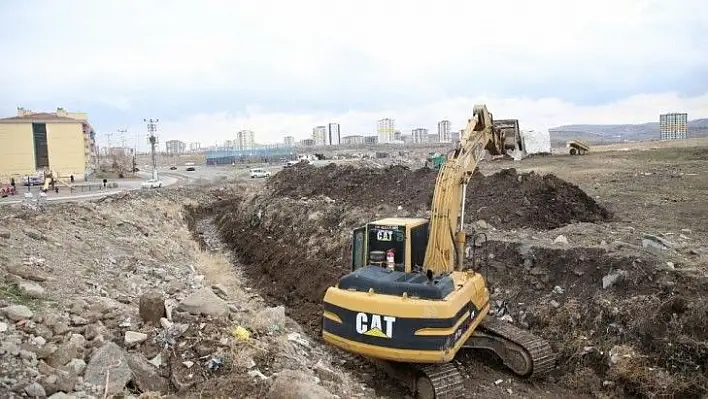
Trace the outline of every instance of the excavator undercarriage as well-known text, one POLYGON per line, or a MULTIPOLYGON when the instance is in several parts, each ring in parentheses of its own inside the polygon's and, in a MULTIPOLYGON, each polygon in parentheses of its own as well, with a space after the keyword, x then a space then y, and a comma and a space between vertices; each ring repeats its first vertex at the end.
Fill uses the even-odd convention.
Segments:
MULTIPOLYGON (((552 370, 555 364, 555 356, 548 342, 522 329, 516 327, 506 322, 495 319, 488 315, 462 347, 466 349, 483 349, 493 351, 513 373, 522 378, 537 378, 542 377, 552 370)), ((439 364, 423 364, 399 363, 373 358, 365 358, 370 362, 409 389, 420 399, 450 399, 464 397, 464 376, 457 366, 452 362, 439 364)))

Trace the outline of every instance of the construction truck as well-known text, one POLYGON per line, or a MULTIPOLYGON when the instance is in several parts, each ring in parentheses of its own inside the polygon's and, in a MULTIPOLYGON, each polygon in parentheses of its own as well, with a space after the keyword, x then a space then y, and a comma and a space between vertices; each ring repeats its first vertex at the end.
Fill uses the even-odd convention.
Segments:
POLYGON ((570 155, 584 155, 588 153, 590 149, 590 147, 588 143, 584 141, 578 139, 574 139, 567 142, 566 146, 569 150, 570 155))
MULTIPOLYGON (((484 276, 466 264, 465 259, 468 254, 464 209, 466 188, 485 149, 493 155, 504 154, 506 143, 501 132, 494 127, 492 116, 484 105, 477 105, 462 135, 456 149, 450 154, 438 173, 432 202, 430 219, 394 217, 373 221, 353 231, 352 256, 352 271, 327 290, 324 296, 323 324, 322 333, 324 342, 369 360, 406 386, 421 399, 464 397, 462 375, 452 361, 461 350, 486 349, 495 352, 509 369, 521 377, 543 376, 555 366, 555 356, 548 342, 524 330, 490 316, 490 296, 484 276)), ((472 249, 478 235, 472 235, 472 249)))
POLYGON ((444 154, 436 153, 430 153, 428 158, 427 161, 430 165, 431 168, 435 170, 439 170, 441 167, 446 161, 446 157, 444 154))
POLYGON ((499 134, 503 137, 504 149, 504 155, 509 151, 524 151, 525 149, 521 131, 519 127, 518 119, 500 119, 500 120, 493 120, 494 128, 499 130, 499 134))

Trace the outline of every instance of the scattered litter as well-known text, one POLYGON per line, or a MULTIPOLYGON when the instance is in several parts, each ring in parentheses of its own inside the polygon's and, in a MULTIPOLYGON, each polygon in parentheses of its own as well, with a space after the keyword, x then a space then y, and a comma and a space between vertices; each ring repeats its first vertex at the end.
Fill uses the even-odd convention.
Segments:
POLYGON ((223 365, 223 361, 221 358, 215 357, 210 358, 205 364, 205 368, 206 366, 210 371, 215 372, 219 370, 223 365))

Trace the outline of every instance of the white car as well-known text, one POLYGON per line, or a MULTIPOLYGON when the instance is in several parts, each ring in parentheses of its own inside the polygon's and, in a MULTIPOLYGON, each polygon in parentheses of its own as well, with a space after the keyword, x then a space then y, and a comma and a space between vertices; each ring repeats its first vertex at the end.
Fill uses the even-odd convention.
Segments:
POLYGON ((258 168, 254 168, 256 169, 250 169, 250 178, 267 178, 271 176, 271 172, 264 169, 258 168))
POLYGON ((162 181, 155 179, 149 179, 151 180, 144 181, 142 184, 142 188, 157 188, 162 187, 162 181))

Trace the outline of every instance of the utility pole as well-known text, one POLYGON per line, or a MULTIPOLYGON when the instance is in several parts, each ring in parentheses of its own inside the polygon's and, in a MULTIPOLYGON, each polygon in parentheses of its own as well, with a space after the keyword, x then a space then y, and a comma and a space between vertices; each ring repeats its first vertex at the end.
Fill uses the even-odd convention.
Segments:
POLYGON ((158 140, 155 134, 157 127, 157 122, 159 122, 159 119, 144 119, 143 121, 147 123, 148 135, 148 140, 151 145, 152 167, 152 178, 156 180, 157 179, 156 162, 156 147, 158 140))

